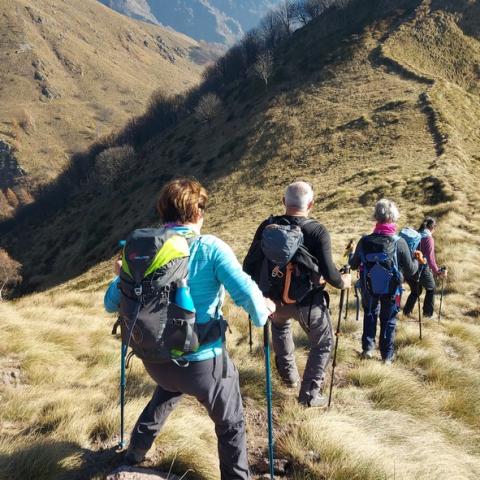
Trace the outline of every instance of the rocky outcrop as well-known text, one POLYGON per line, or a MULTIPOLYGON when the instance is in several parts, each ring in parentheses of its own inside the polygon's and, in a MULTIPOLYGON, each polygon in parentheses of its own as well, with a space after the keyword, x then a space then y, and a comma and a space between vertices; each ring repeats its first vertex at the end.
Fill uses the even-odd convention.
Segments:
POLYGON ((16 185, 21 177, 25 177, 25 172, 19 165, 13 149, 10 145, 0 139, 0 189, 5 189, 10 188, 16 185))

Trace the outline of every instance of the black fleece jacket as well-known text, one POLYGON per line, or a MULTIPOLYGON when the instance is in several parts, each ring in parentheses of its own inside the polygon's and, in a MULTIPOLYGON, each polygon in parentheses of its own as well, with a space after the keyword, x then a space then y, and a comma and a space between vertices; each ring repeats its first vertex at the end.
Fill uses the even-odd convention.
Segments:
MULTIPOLYGON (((335 266, 332 259, 330 234, 324 226, 315 220, 309 222, 302 227, 302 231, 304 235, 304 245, 307 249, 318 261, 319 270, 325 280, 331 285, 339 289, 343 288, 343 282, 340 273, 335 266)), ((260 246, 263 229, 270 223, 268 219, 261 223, 256 232, 253 241, 245 258, 243 264, 244 271, 250 275, 254 280, 258 281, 259 273, 264 257, 262 250, 260 246)), ((273 217, 274 223, 288 223, 294 225, 300 225, 306 221, 306 217, 283 215, 273 217)))

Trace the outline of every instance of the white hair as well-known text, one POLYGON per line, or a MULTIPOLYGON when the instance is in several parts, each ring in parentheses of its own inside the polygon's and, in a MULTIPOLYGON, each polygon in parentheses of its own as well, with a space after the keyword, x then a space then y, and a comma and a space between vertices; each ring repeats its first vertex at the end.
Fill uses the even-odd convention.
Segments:
POLYGON ((308 206, 313 200, 313 190, 311 185, 306 182, 302 181, 297 181, 288 185, 285 194, 285 207, 295 208, 299 209, 303 211, 307 210, 308 206))
POLYGON ((374 219, 379 223, 395 223, 400 219, 400 214, 397 205, 393 201, 386 199, 381 199, 376 203, 373 215, 374 219))

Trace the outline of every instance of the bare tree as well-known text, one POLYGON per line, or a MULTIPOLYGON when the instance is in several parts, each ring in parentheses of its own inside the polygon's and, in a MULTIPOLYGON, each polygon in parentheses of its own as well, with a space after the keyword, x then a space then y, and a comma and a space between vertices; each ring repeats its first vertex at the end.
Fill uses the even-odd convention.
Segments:
POLYGON ((3 293, 5 288, 16 285, 20 282, 22 278, 20 275, 21 264, 11 258, 5 250, 0 249, 0 301, 4 300, 3 299, 3 293))
POLYGON ((288 35, 283 22, 281 18, 278 14, 276 10, 272 10, 265 15, 261 22, 259 29, 261 33, 263 41, 265 48, 273 50, 278 46, 280 42, 284 40, 288 35))
POLYGON ((333 4, 335 3, 334 0, 301 0, 297 5, 295 13, 297 20, 301 23, 305 25, 311 21, 311 20, 320 16, 333 4))
POLYGON ((197 105, 194 110, 196 118, 203 123, 210 125, 214 119, 219 113, 221 109, 221 101, 217 95, 213 93, 208 93, 201 97, 197 105))
POLYGON ((252 68, 255 75, 259 77, 265 84, 266 88, 268 88, 268 83, 273 71, 274 62, 272 53, 268 50, 258 55, 257 59, 252 68))
POLYGON ((293 32, 294 29, 294 25, 296 18, 297 3, 292 0, 283 0, 279 5, 276 10, 276 14, 279 21, 283 27, 284 31, 287 36, 293 32))
POLYGON ((246 65, 249 67, 254 64, 259 53, 262 49, 263 45, 261 32, 257 29, 253 29, 246 33, 244 37, 241 42, 241 45, 243 48, 246 61, 246 65))

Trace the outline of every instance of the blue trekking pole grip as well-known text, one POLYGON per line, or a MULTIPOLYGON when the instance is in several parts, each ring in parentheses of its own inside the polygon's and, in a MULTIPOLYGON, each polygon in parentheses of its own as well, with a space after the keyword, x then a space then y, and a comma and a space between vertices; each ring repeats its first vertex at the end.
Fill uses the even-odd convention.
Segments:
POLYGON ((270 320, 268 320, 264 327, 264 348, 265 358, 266 380, 266 390, 267 410, 268 432, 268 443, 269 465, 270 478, 274 480, 274 448, 273 427, 272 404, 271 374, 270 367, 270 337, 269 326, 270 320))

